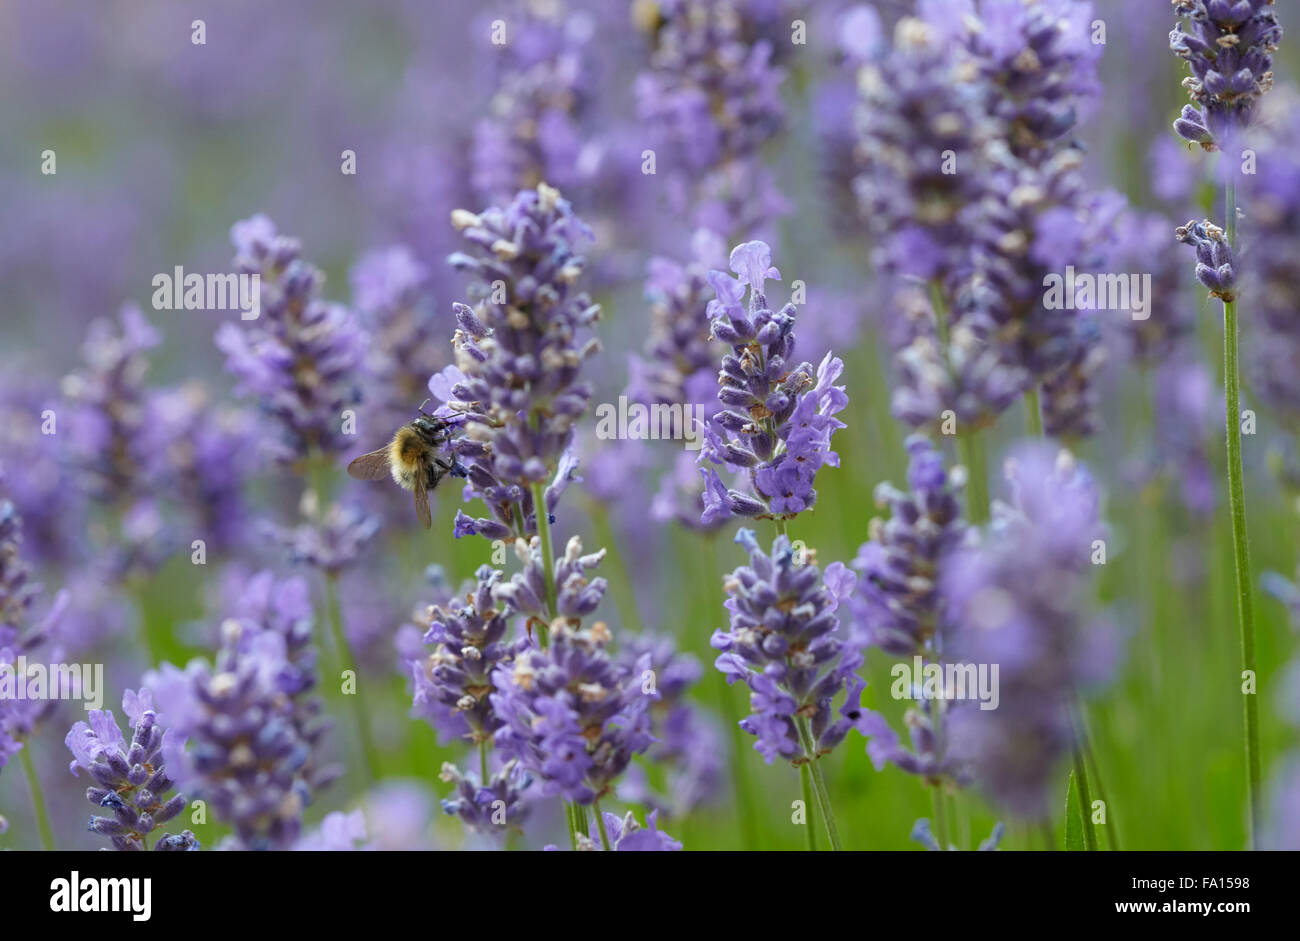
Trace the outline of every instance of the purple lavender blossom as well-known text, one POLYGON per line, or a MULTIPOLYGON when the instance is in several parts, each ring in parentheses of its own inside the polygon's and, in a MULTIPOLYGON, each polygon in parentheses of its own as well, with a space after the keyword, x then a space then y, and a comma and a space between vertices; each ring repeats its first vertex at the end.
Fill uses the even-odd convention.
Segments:
POLYGON ((499 666, 510 664, 521 648, 521 643, 507 639, 509 621, 494 595, 503 573, 482 565, 476 573, 476 583, 470 592, 442 603, 429 606, 423 644, 434 649, 410 664, 414 683, 414 712, 425 717, 438 729, 454 728, 456 736, 475 745, 489 742, 504 722, 494 711, 489 697, 492 691, 492 675, 499 666))
POLYGON ((190 383, 175 388, 155 391, 147 398, 147 422, 141 438, 150 453, 160 456, 168 474, 169 488, 193 524, 192 537, 202 538, 211 549, 220 552, 245 545, 252 534, 244 488, 254 469, 257 435, 252 416, 241 410, 216 406, 203 386, 190 383))
MULTIPOLYGON (((50 642, 67 606, 67 592, 59 592, 48 611, 38 620, 34 620, 39 587, 31 581, 30 570, 21 556, 21 523, 13 503, 0 498, 0 662, 13 671, 19 659, 50 642)), ((20 699, 0 696, 0 771, 7 763, 9 758, 23 748, 23 740, 30 735, 38 723, 51 713, 57 701, 51 699, 20 699)), ((56 647, 50 655, 55 662, 62 656, 56 647)))
POLYGON ((228 621, 223 628, 223 644, 212 665, 194 659, 183 671, 168 663, 145 677, 162 721, 189 743, 183 751, 177 742, 166 757, 170 776, 192 796, 206 800, 220 818, 234 829, 231 849, 289 849, 298 841, 302 831, 302 814, 311 797, 304 773, 312 759, 310 744, 299 734, 291 695, 298 690, 301 677, 288 660, 285 637, 271 630, 254 632, 250 639, 239 622, 228 621))
POLYGON ((1201 222, 1191 221, 1175 230, 1178 242, 1192 246, 1196 254, 1196 278, 1212 295, 1227 303, 1234 302, 1237 276, 1233 247, 1229 244, 1224 230, 1207 220, 1201 222))
POLYGON ((654 793, 639 768, 632 768, 618 791, 623 800, 664 809, 677 816, 687 813, 716 794, 721 783, 723 745, 718 732, 702 711, 688 702, 687 693, 702 677, 703 667, 694 656, 680 653, 672 638, 641 635, 627 638, 620 646, 617 661, 632 670, 647 657, 659 697, 651 706, 652 732, 657 741, 646 754, 649 760, 665 768, 667 773, 666 794, 662 797, 654 793))
POLYGON ((846 425, 833 417, 849 403, 843 386, 835 386, 844 364, 828 353, 815 372, 808 362, 789 368, 795 347, 794 326, 798 311, 792 303, 773 314, 763 290, 766 279, 780 277, 765 242, 747 242, 734 248, 729 263, 738 280, 716 271, 708 275, 718 297, 708 305, 715 337, 730 345, 732 352, 723 356, 718 399, 724 408, 712 417, 700 458, 734 471, 747 470, 755 496, 726 488, 716 470, 702 469, 706 481, 704 523, 730 516, 789 519, 816 505, 814 478, 822 465, 838 466, 838 455, 829 448, 833 431, 846 425), (748 309, 742 304, 748 288, 748 309), (723 434, 738 436, 724 440, 723 434))
POLYGON ((1273 86, 1272 57, 1283 35, 1271 0, 1174 0, 1174 12, 1182 18, 1170 34, 1170 49, 1187 63, 1191 75, 1182 82, 1191 100, 1174 123, 1174 130, 1184 139, 1212 151, 1251 125, 1260 100, 1273 86))
POLYGON ((406 245, 397 245, 366 253, 350 271, 353 301, 360 322, 371 338, 364 362, 368 376, 365 403, 380 410, 371 420, 383 429, 407 422, 413 408, 425 398, 428 377, 447 365, 449 358, 445 341, 446 324, 433 311, 428 296, 430 273, 406 245))
POLYGON ((231 239, 236 251, 234 266, 239 274, 259 274, 261 286, 260 317, 245 324, 225 323, 217 330, 216 345, 226 356, 227 369, 238 377, 241 392, 257 400, 263 411, 273 419, 280 438, 270 444, 278 459, 289 464, 315 452, 329 454, 352 447, 352 437, 344 433, 344 412, 360 403, 358 377, 367 346, 367 337, 348 308, 320 299, 324 275, 302 258, 299 240, 278 234, 274 223, 264 215, 256 215, 232 225, 231 239))
MULTIPOLYGON (((525 537, 536 530, 530 487, 549 481, 556 501, 574 467, 564 470, 575 421, 588 410, 591 388, 578 378, 581 365, 600 348, 597 339, 580 337, 598 318, 601 308, 575 286, 587 263, 575 248, 592 234, 555 189, 541 183, 535 191, 522 191, 506 209, 491 208, 478 215, 457 209, 452 218, 473 251, 451 255, 450 264, 471 277, 467 295, 475 306, 457 305, 456 364, 430 381, 430 391, 445 402, 438 414, 464 418, 465 432, 451 447, 468 469, 466 496, 484 499, 494 519, 465 527, 458 518, 456 535, 478 533, 488 538, 525 537)), ((554 512, 554 501, 548 496, 547 511, 554 512)))
POLYGON ((865 66, 859 76, 860 105, 856 117, 862 173, 854 183, 862 214, 879 240, 875 255, 877 268, 891 275, 906 275, 944 283, 970 270, 968 212, 982 197, 988 185, 983 152, 992 127, 981 109, 977 86, 957 80, 955 57, 929 23, 906 17, 897 24, 893 51, 878 62, 865 66))
POLYGON ((325 816, 319 827, 303 836, 293 848, 296 852, 341 852, 366 851, 374 848, 368 843, 365 815, 360 809, 347 813, 337 810, 325 816))
POLYGON ((1080 112, 1099 96, 1101 88, 1097 73, 1104 46, 1093 41, 1094 6, 1082 0, 1038 0, 1032 4, 1016 0, 921 0, 920 15, 946 40, 955 40, 962 46, 961 62, 975 72, 970 83, 981 92, 984 111, 998 123, 997 136, 1008 143, 1016 158, 1037 163, 1075 127, 1080 112))
POLYGON ((938 652, 932 644, 943 619, 938 584, 946 557, 967 542, 969 533, 959 502, 965 475, 945 470, 943 458, 928 439, 914 434, 906 441, 909 454, 908 493, 885 482, 876 487, 875 503, 889 508, 891 518, 871 520, 869 541, 861 545, 853 566, 860 574, 858 588, 848 601, 857 628, 863 632, 864 642, 901 658, 938 652))
MULTIPOLYGON (((187 801, 183 794, 166 797, 174 785, 167 771, 163 745, 172 733, 159 727, 149 690, 126 691, 122 705, 134 734, 127 743, 111 710, 89 710, 89 722, 76 721, 64 741, 74 757, 69 767, 73 775, 85 769, 94 781, 85 794, 92 805, 112 812, 109 816, 91 816, 88 830, 109 837, 114 849, 124 851, 149 849, 149 835, 185 810, 187 801)), ((153 848, 160 851, 198 851, 201 846, 192 832, 185 830, 178 834, 161 834, 153 848)))
POLYGON ((710 644, 721 653, 714 663, 730 684, 741 679, 750 689, 752 714, 740 722, 740 727, 757 739, 755 747, 770 764, 778 756, 798 765, 831 751, 861 719, 860 694, 865 685, 854 673, 864 660, 859 649, 839 636, 838 606, 852 593, 857 578, 841 562, 832 563, 824 573, 807 559, 797 558, 787 537, 778 536, 769 555, 763 552, 751 530, 741 529, 735 539, 749 554, 751 564, 738 568, 724 580, 731 628, 715 631, 710 644), (832 701, 842 692, 846 693, 837 718, 832 715, 832 701), (805 745, 798 725, 809 722, 811 739, 805 745))
POLYGON ((149 365, 148 352, 160 343, 160 335, 135 305, 125 305, 120 312, 120 330, 110 320, 98 319, 91 323, 82 349, 84 366, 63 379, 61 386, 64 395, 74 404, 72 438, 74 450, 71 459, 84 478, 84 488, 95 500, 120 501, 147 489, 154 463, 144 441, 147 417, 147 395, 143 379, 149 365))
POLYGON ((636 90, 639 117, 653 133, 660 164, 673 191, 670 198, 676 210, 695 209, 694 226, 707 228, 725 237, 762 230, 786 207, 770 176, 755 158, 759 149, 782 129, 785 120, 779 93, 784 71, 773 66, 773 42, 755 36, 760 5, 734 0, 668 0, 657 5, 653 23, 647 23, 652 41, 649 69, 637 77, 636 90))
POLYGON ((584 159, 584 139, 579 123, 590 97, 586 47, 593 30, 586 16, 571 16, 563 3, 548 5, 518 3, 502 18, 507 24, 506 42, 489 50, 496 59, 496 89, 473 133, 472 184, 482 202, 506 203, 518 192, 547 182, 566 190, 582 184, 592 161, 584 159))
POLYGON ((224 640, 244 652, 251 652, 262 642, 257 638, 268 632, 283 641, 284 661, 276 679, 277 687, 290 699, 292 720, 299 738, 310 748, 310 756, 300 773, 312 794, 318 793, 342 775, 341 765, 321 762, 324 741, 333 726, 317 693, 319 678, 319 650, 316 644, 314 611, 308 581, 301 577, 282 578, 267 569, 252 574, 236 571, 225 572, 222 582, 222 597, 227 600, 221 609, 224 640))
POLYGON ((323 512, 313 490, 304 495, 301 505, 304 521, 294 527, 284 527, 268 522, 263 524, 264 529, 281 547, 290 563, 311 566, 333 577, 357 563, 379 532, 381 519, 354 502, 331 503, 323 512))
MULTIPOLYGON (((639 851, 643 852, 680 851, 683 847, 682 843, 659 829, 657 825, 658 811, 651 811, 647 816, 644 828, 630 811, 621 818, 615 814, 607 812, 603 814, 606 835, 609 841, 609 849, 615 851, 639 851)), ((601 849, 601 837, 597 825, 593 820, 589 834, 590 848, 583 845, 578 848, 601 849)))
POLYGON ((531 782, 531 778, 514 759, 506 762, 498 772, 490 777, 486 785, 481 784, 478 774, 472 772, 464 773, 450 763, 443 763, 440 779, 456 785, 452 795, 440 803, 445 814, 458 817, 471 831, 501 840, 509 828, 517 828, 526 819, 529 807, 521 798, 531 782))
POLYGON ((995 503, 995 516, 986 539, 977 547, 956 553, 947 565, 941 585, 950 626, 944 631, 945 655, 957 662, 999 665, 999 705, 996 710, 952 709, 945 725, 954 758, 969 764, 979 782, 999 804, 1021 817, 1040 819, 1050 811, 1055 770, 1075 742, 1072 713, 1076 696, 1107 679, 1116 655, 1110 629, 1088 615, 1084 598, 1095 540, 1105 533, 1099 518, 1099 492, 1090 474, 1064 451, 1055 455, 1047 445, 1036 444, 1017 453, 1007 466, 1011 503, 995 503))
POLYGON ((493 674, 496 691, 491 694, 491 705, 506 724, 495 735, 498 749, 539 781, 543 795, 559 795, 587 806, 609 793, 634 756, 645 751, 654 741, 650 731, 650 705, 657 693, 645 691, 641 678, 650 663, 647 656, 633 669, 620 666, 604 649, 611 635, 601 621, 585 629, 560 618, 553 625, 548 649, 528 648, 517 655, 512 665, 500 665, 493 674))

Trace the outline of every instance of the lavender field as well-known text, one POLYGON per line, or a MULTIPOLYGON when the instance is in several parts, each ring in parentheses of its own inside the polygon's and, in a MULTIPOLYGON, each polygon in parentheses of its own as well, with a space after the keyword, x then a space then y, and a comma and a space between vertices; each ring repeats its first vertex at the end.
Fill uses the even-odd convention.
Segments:
POLYGON ((0 6, 0 310, 0 850, 1300 850, 1300 42, 1296 0, 277 0, 12 0, 0 6))

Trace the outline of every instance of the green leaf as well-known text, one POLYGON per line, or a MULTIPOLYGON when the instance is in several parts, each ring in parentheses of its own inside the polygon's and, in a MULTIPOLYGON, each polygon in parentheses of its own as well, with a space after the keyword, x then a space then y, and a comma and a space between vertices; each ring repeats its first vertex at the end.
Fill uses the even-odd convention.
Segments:
POLYGON ((1069 778, 1066 808, 1064 847, 1066 851, 1085 851, 1084 820, 1075 777, 1072 771, 1069 778))

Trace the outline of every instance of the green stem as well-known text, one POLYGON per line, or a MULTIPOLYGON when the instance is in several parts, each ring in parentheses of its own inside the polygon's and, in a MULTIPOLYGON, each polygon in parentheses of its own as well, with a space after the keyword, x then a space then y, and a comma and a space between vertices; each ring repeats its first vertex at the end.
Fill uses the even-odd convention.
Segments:
MULTIPOLYGON (((1241 451, 1240 373, 1239 368, 1237 307, 1235 301, 1224 301, 1224 336, 1225 405, 1227 432, 1227 464, 1241 644, 1242 669, 1257 678, 1252 581, 1245 506, 1243 465, 1241 451)), ((1256 695, 1244 694, 1244 709, 1251 847, 1258 849, 1261 815, 1261 762, 1258 714, 1256 695)), ((1230 248, 1237 251, 1237 204, 1235 179, 1230 176, 1225 187, 1226 235, 1230 248)))
POLYGON ((325 579, 325 615, 334 643, 341 668, 354 674, 355 693, 348 697, 360 740, 367 772, 371 781, 378 780, 380 763, 369 725, 364 689, 350 644, 343 628, 337 590, 337 574, 327 571, 325 579))
POLYGON ((947 818, 943 794, 940 785, 935 785, 932 791, 932 801, 936 831, 935 836, 941 850, 947 851, 950 844, 947 823, 947 818))
POLYGON ((608 836, 605 823, 603 819, 603 814, 601 810, 599 800, 594 800, 593 809, 596 818, 598 831, 600 836, 603 850, 609 852, 612 848, 608 836))
POLYGON ((967 514, 969 522, 976 525, 986 522, 990 516, 989 506, 990 502, 988 480, 982 438, 979 432, 973 431, 959 434, 958 443, 960 458, 967 471, 967 514))
MULTIPOLYGON (((1227 465, 1241 648, 1242 670, 1257 676, 1251 568, 1245 507, 1240 418, 1240 381, 1238 359, 1238 322, 1235 302, 1225 302, 1224 307, 1225 345, 1225 405, 1227 429, 1227 465)), ((1244 694, 1244 709, 1251 847, 1257 849, 1259 836, 1261 767, 1257 702, 1254 694, 1244 694)))
POLYGON ((479 743, 480 783, 482 787, 487 787, 489 779, 489 770, 488 741, 485 739, 479 743))
POLYGON ((564 803, 567 827, 568 828, 571 850, 577 851, 577 829, 574 804, 566 800, 564 803))
POLYGON ((815 829, 813 785, 809 763, 804 763, 799 766, 802 798, 804 804, 805 814, 806 847, 807 851, 818 851, 815 829))
POLYGON ((1114 809, 1108 798, 1100 772, 1100 767, 1096 758, 1083 709, 1080 705, 1077 712, 1079 744, 1097 792, 1098 798, 1103 802, 1106 812, 1105 832, 1108 849, 1112 851, 1119 851, 1120 843, 1117 824, 1114 818, 1114 809))
POLYGON ((1092 803, 1087 768, 1080 748, 1077 743, 1072 747, 1073 764, 1080 805, 1079 810, 1082 816, 1081 822, 1086 850, 1091 851, 1098 851, 1096 833, 1091 821, 1092 803))
POLYGON ((26 776, 42 845, 46 851, 53 851, 55 847, 54 839, 46 806, 33 760, 32 761, 30 742, 25 742, 19 752, 20 760, 26 776))
MULTIPOLYGON (((548 617, 553 620, 557 615, 557 601, 554 579, 555 563, 549 516, 545 503, 545 489, 539 481, 531 485, 531 491, 537 525, 537 530, 542 553, 545 600, 547 607, 548 617)), ((546 649, 549 643, 548 627, 538 627, 540 649, 546 649)))
POLYGON ((1026 413, 1026 430, 1029 437, 1040 438, 1044 436, 1044 430, 1040 404, 1039 389, 1035 386, 1026 391, 1024 401, 1026 413))
POLYGON ((801 743, 808 761, 819 810, 825 825, 830 845, 833 851, 840 851, 842 848, 827 788, 825 784, 820 765, 814 758, 814 745, 806 717, 797 717, 796 724, 801 743))

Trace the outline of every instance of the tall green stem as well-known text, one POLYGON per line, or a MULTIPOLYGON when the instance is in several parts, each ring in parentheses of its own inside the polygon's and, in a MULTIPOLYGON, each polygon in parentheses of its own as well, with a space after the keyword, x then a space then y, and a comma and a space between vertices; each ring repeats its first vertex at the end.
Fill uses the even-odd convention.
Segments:
POLYGON ((1087 768, 1080 745, 1076 743, 1072 749, 1073 764, 1079 799, 1079 811, 1082 816, 1081 823, 1084 839, 1085 848, 1089 851, 1098 851, 1096 833, 1091 821, 1092 801, 1087 768))
POLYGON ((46 851, 53 851, 55 847, 54 839, 47 809, 31 753, 30 742, 26 742, 19 752, 20 760, 27 780, 42 845, 46 851))
MULTIPOLYGON (((1237 605, 1243 670, 1257 677, 1252 582, 1245 506, 1241 435, 1240 385, 1237 306, 1235 300, 1223 302, 1225 401, 1227 444, 1227 469, 1237 594, 1237 605)), ((1260 821, 1260 799, 1261 765, 1256 695, 1249 693, 1243 697, 1251 848, 1258 848, 1260 821)), ((1237 215, 1235 180, 1229 179, 1226 185, 1226 232, 1230 247, 1236 251, 1237 215)))
MULTIPOLYGON (((531 491, 542 554, 545 599, 549 619, 554 619, 557 615, 557 602, 554 578, 555 564, 549 517, 545 502, 545 489, 539 481, 531 485, 531 491)), ((546 649, 549 643, 548 626, 540 626, 538 630, 540 648, 546 649)))
POLYGON ((1027 432, 1030 437, 1040 438, 1044 436, 1044 430, 1038 388, 1035 386, 1026 391, 1024 401, 1026 412, 1026 426, 1027 432))
POLYGON ((965 466, 968 476, 967 489, 967 514, 969 522, 976 525, 986 522, 990 515, 989 507, 990 501, 987 473, 982 437, 977 430, 958 434, 958 446, 961 462, 965 466))
POLYGON ((832 850, 839 852, 842 848, 829 796, 819 762, 815 759, 815 748, 806 717, 797 717, 796 724, 799 736, 810 770, 819 810, 825 825, 829 842, 832 850))
POLYGON ((593 811, 596 819, 598 831, 600 836, 603 850, 608 852, 612 849, 607 832, 600 805, 598 798, 593 805, 593 811))
POLYGON ((802 797, 805 812, 806 850, 811 851, 817 851, 816 829, 814 813, 814 799, 810 763, 803 763, 799 767, 802 797))

